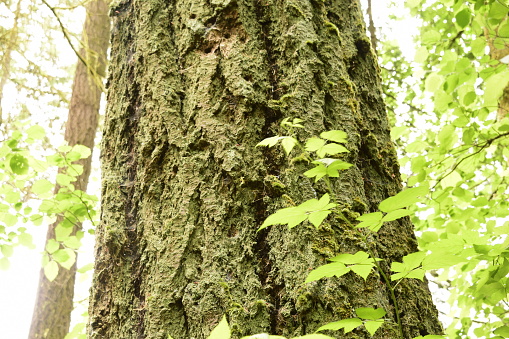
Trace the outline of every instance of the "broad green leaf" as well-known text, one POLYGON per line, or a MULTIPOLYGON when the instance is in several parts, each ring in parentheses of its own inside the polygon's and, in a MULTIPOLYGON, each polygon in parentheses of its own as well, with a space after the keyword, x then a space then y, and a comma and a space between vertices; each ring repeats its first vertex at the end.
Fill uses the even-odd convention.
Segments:
POLYGON ((331 212, 330 210, 320 210, 322 211, 317 211, 310 214, 308 218, 309 222, 315 226, 317 228, 320 226, 323 221, 331 212))
POLYGON ((457 13, 455 17, 456 19, 457 24, 462 28, 464 28, 470 23, 471 15, 469 8, 464 8, 463 10, 457 13))
POLYGON ((338 130, 332 130, 330 131, 322 132, 320 135, 321 138, 331 141, 339 143, 343 143, 347 142, 347 136, 346 132, 338 130))
POLYGON ((396 195, 392 197, 386 199, 382 201, 379 205, 380 210, 387 213, 392 211, 410 206, 420 201, 422 197, 429 193, 429 189, 427 185, 423 185, 421 186, 412 188, 408 188, 402 191, 396 195))
POLYGON ((63 249, 59 250, 52 255, 55 260, 56 261, 63 267, 67 269, 69 269, 73 266, 76 261, 76 253, 71 249, 65 248, 67 249, 63 249))
POLYGON ((59 269, 58 264, 54 261, 50 261, 44 266, 43 270, 46 277, 50 282, 54 280, 57 277, 59 269))
POLYGON ((286 337, 270 335, 266 333, 260 333, 254 335, 242 337, 241 339, 286 339, 286 337))
POLYGON ((509 338, 509 326, 503 326, 499 327, 493 332, 494 334, 504 336, 505 338, 509 338))
POLYGON ((444 339, 447 337, 440 335, 426 335, 425 337, 421 336, 413 338, 414 339, 444 339))
POLYGON ((442 39, 442 35, 438 32, 436 30, 430 29, 428 30, 427 30, 421 35, 421 39, 422 43, 426 45, 431 44, 435 44, 441 40, 442 39))
POLYGON ((72 182, 76 180, 75 177, 61 173, 58 173, 56 177, 56 180, 59 185, 63 186, 67 186, 72 182))
POLYGON ((499 84, 506 84, 509 80, 509 69, 503 69, 505 70, 488 78, 484 83, 484 105, 488 107, 493 106, 498 106, 498 100, 502 95, 504 87, 499 84))
POLYGON ((82 145, 76 145, 72 147, 72 152, 76 152, 80 154, 80 158, 84 159, 89 157, 91 155, 91 151, 89 147, 82 145))
POLYGON ((432 93, 436 91, 442 83, 443 82, 443 78, 442 76, 435 73, 431 73, 426 79, 425 83, 425 87, 426 91, 432 92, 432 93))
POLYGON ((411 215, 412 213, 411 211, 404 209, 398 209, 388 213, 382 218, 382 222, 386 222, 396 220, 401 218, 405 216, 411 215))
POLYGON ((53 239, 48 239, 48 240, 45 247, 46 251, 50 254, 51 254, 57 251, 60 247, 60 243, 59 243, 53 239))
POLYGON ((27 174, 29 166, 28 167, 28 162, 27 158, 26 158, 20 154, 14 154, 11 158, 9 162, 9 165, 11 169, 15 174, 22 175, 27 174))
POLYGON ((78 249, 81 247, 81 243, 76 236, 72 236, 64 240, 64 245, 67 247, 74 249, 78 249))
POLYGON ((383 319, 379 319, 379 320, 372 321, 368 321, 364 322, 364 325, 367 331, 373 336, 378 329, 384 324, 384 320, 383 319))
POLYGON ((304 283, 315 281, 325 277, 330 277, 334 276, 339 277, 349 272, 350 268, 346 267, 343 263, 337 262, 332 262, 334 263, 327 264, 319 267, 311 271, 307 277, 304 283))
POLYGON ((391 280, 393 281, 398 280, 404 278, 412 278, 417 279, 423 281, 425 273, 427 272, 422 269, 418 268, 412 270, 394 274, 391 275, 391 280))
POLYGON ((430 270, 450 267, 462 262, 466 262, 467 258, 452 254, 446 254, 438 252, 439 253, 432 253, 428 255, 423 259, 422 268, 425 270, 430 270))
POLYGON ((231 336, 231 332, 228 323, 226 319, 226 315, 225 317, 224 314, 222 319, 219 323, 212 331, 208 337, 208 339, 229 339, 231 336))
POLYGON ((382 308, 376 308, 378 309, 370 308, 356 308, 355 311, 358 317, 363 319, 372 320, 376 320, 381 318, 386 315, 386 311, 382 308))
POLYGON ((358 318, 351 318, 347 319, 344 319, 336 322, 332 322, 320 327, 317 331, 331 330, 335 330, 344 329, 344 333, 348 333, 352 331, 356 328, 362 325, 364 323, 358 318))

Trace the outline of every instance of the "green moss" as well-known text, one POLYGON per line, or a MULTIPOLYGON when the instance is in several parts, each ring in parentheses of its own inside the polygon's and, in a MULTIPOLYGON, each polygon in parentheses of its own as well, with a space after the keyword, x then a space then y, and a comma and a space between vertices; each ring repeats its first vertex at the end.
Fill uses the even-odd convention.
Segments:
POLYGON ((329 21, 325 21, 325 26, 330 30, 336 33, 337 36, 340 37, 340 32, 337 26, 331 22, 329 21))

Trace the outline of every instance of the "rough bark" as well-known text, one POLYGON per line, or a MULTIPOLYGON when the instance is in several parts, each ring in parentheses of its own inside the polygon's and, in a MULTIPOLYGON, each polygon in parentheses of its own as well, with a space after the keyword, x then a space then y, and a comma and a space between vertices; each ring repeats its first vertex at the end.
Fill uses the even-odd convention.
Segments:
MULTIPOLYGON (((381 95, 379 74, 357 1, 271 0, 207 0, 144 1, 123 1, 110 11, 114 21, 107 107, 102 148, 102 221, 97 231, 95 272, 90 305, 89 338, 205 338, 226 313, 235 337, 264 332, 291 337, 312 332, 327 322, 352 317, 357 307, 384 307, 394 325, 395 316, 388 289, 377 274, 372 273, 366 282, 353 274, 304 285, 307 273, 338 253, 353 253, 363 248, 362 240, 341 221, 331 218, 321 229, 301 225, 291 230, 281 226, 257 232, 264 219, 275 210, 323 194, 325 190, 302 175, 305 164, 287 161, 281 151, 254 148, 261 139, 281 133, 278 122, 285 117, 305 118, 307 129, 301 136, 317 135, 323 130, 340 129, 349 133, 348 161, 355 164, 334 186, 346 214, 353 218, 358 213, 373 211, 381 200, 401 190, 398 164, 381 95)), ((426 283, 410 279, 400 284, 396 291, 406 338, 442 331, 426 283)), ((379 257, 385 259, 384 268, 417 248, 411 224, 407 219, 389 223, 373 240, 379 257)), ((388 322, 374 338, 398 338, 398 330, 388 322)), ((360 328, 349 334, 331 334, 343 338, 366 338, 370 335, 360 328)))
MULTIPOLYGON (((78 63, 75 74, 69 111, 65 131, 65 139, 71 146, 79 144, 93 149, 97 129, 101 92, 101 79, 105 74, 110 25, 108 14, 108 1, 96 0, 88 3, 86 7, 87 15, 83 32, 85 46, 80 53, 87 61, 87 66, 82 62, 78 63)), ((29 335, 30 339, 42 338, 55 339, 64 338, 69 329, 73 305, 74 287, 76 271, 76 264, 69 270, 61 269, 56 279, 51 282, 45 277, 43 270, 41 270, 35 306, 29 335)), ((76 162, 85 168, 74 184, 76 189, 86 191, 91 168, 91 157, 76 162)), ((62 220, 58 218, 55 223, 48 227, 47 240, 55 238, 55 228, 62 220)), ((72 236, 81 228, 81 225, 75 225, 72 236)), ((60 187, 56 187, 57 192, 60 187)))

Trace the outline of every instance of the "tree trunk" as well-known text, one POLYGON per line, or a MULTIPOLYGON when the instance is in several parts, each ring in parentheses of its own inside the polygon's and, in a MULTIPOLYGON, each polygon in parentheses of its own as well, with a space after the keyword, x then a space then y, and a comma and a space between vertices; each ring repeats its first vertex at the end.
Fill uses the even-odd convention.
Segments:
MULTIPOLYGON (((97 129, 102 83, 102 78, 105 74, 110 23, 107 13, 108 9, 108 1, 96 0, 89 3, 86 7, 87 15, 83 32, 83 37, 86 47, 79 52, 87 62, 87 66, 82 62, 78 62, 74 79, 69 112, 65 133, 65 139, 71 146, 79 144, 87 146, 92 150, 97 129)), ((55 339, 64 338, 69 330, 73 302, 76 267, 76 262, 70 270, 61 269, 56 279, 50 282, 45 276, 41 268, 39 284, 29 336, 30 339, 41 338, 55 339)), ((91 168, 91 157, 76 162, 85 168, 74 184, 76 189, 86 191, 91 168)), ((62 221, 59 217, 56 222, 48 227, 47 240, 55 238, 55 228, 62 221)), ((75 225, 72 234, 74 236, 82 225, 75 225)), ((59 190, 57 185, 55 192, 59 190)))
MULTIPOLYGON (((273 0, 209 0, 144 1, 126 0, 110 11, 114 19, 107 108, 102 149, 102 221, 97 231, 96 264, 90 306, 89 338, 205 338, 225 313, 236 337, 263 332, 291 337, 312 332, 325 323, 355 316, 355 307, 383 307, 394 324, 395 316, 388 289, 377 274, 372 273, 366 282, 354 274, 307 284, 303 283, 309 271, 339 253, 353 253, 363 248, 362 240, 340 220, 328 219, 329 225, 319 229, 302 225, 291 230, 278 225, 257 233, 264 219, 277 209, 323 194, 325 189, 301 175, 305 164, 287 161, 281 151, 254 148, 264 138, 282 133, 278 123, 285 117, 305 118, 307 129, 301 136, 317 135, 324 130, 339 129, 349 133, 349 162, 355 164, 334 185, 347 215, 373 211, 380 201, 401 190, 398 164, 382 100, 379 75, 357 1, 273 0)), ((411 279, 399 284, 396 292, 406 338, 442 332, 426 283, 411 279)), ((384 267, 417 249, 411 223, 405 219, 388 223, 374 239, 378 256, 386 260, 384 267)), ((398 330, 389 323, 376 333, 374 338, 398 338, 398 330)), ((361 328, 347 335, 337 332, 332 335, 342 338, 366 338, 370 335, 361 328)))

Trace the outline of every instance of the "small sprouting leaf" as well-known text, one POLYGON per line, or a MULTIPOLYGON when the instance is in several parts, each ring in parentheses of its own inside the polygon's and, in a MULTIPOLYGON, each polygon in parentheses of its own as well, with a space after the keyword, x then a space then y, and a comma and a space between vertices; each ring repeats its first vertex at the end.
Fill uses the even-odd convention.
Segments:
POLYGON ((288 136, 284 137, 282 137, 281 144, 284 150, 287 155, 291 152, 297 143, 298 142, 295 138, 288 136))
POLYGON ((288 208, 280 209, 266 219, 258 230, 261 230, 269 226, 279 224, 288 224, 289 228, 291 228, 306 220, 308 216, 296 207, 290 207, 288 208))
POLYGON ((318 150, 324 146, 326 142, 326 141, 320 138, 314 137, 308 139, 305 144, 305 149, 310 152, 313 152, 318 150))
POLYGON ((323 157, 327 155, 336 155, 334 154, 349 152, 344 146, 334 143, 330 143, 317 150, 316 152, 319 157, 323 157))
POLYGON ((277 143, 281 138, 280 136, 272 136, 274 137, 270 137, 263 140, 256 145, 256 147, 260 146, 264 146, 271 147, 275 146, 277 143))
POLYGON ((405 216, 411 215, 412 213, 411 211, 404 209, 398 209, 388 213, 382 218, 382 222, 386 222, 396 220, 405 216))
POLYGON ((226 319, 226 315, 225 317, 224 314, 222 319, 217 326, 213 329, 208 338, 209 339, 229 339, 231 336, 231 332, 228 323, 226 319))
POLYGON ((338 130, 333 130, 329 131, 323 132, 320 135, 321 138, 331 141, 339 143, 343 143, 347 142, 347 136, 348 136, 346 132, 338 130))
POLYGON ((303 173, 306 176, 310 178, 315 177, 315 182, 316 182, 322 178, 327 175, 327 168, 322 164, 318 164, 316 167, 309 170, 303 173))
POLYGON ((403 278, 414 278, 418 279, 422 281, 424 276, 425 271, 423 269, 419 268, 422 262, 426 255, 426 252, 417 252, 409 254, 403 257, 403 263, 396 262, 392 262, 391 267, 392 272, 399 272, 399 273, 391 275, 391 280, 397 280, 403 278))
POLYGON ((356 328, 362 325, 362 321, 358 318, 352 318, 348 319, 344 319, 336 322, 332 322, 320 327, 317 331, 330 330, 335 330, 344 329, 344 333, 348 333, 352 331, 356 328))
POLYGON ((368 227, 373 230, 375 229, 377 230, 381 227, 382 223, 383 214, 380 212, 372 212, 374 213, 369 213, 361 215, 361 216, 355 219, 362 222, 354 227, 358 228, 368 227))
POLYGON ((379 320, 372 321, 368 321, 364 322, 364 325, 367 331, 373 336, 378 329, 383 325, 384 321, 383 319, 379 319, 379 320))
POLYGON ((305 281, 305 283, 316 281, 322 278, 326 277, 330 277, 334 276, 339 277, 349 272, 350 272, 350 268, 345 266, 343 263, 337 262, 332 262, 334 263, 327 264, 319 267, 310 272, 305 281))
POLYGON ((429 193, 429 189, 427 185, 405 189, 394 196, 386 199, 382 201, 379 205, 379 209, 383 212, 387 213, 395 210, 407 207, 416 203, 421 200, 420 197, 422 197, 429 193))
POLYGON ((358 317, 363 319, 372 320, 376 320, 381 318, 386 315, 386 311, 382 308, 376 308, 378 309, 363 307, 365 308, 359 308, 355 309, 355 311, 358 317))
POLYGON ((46 277, 50 282, 54 280, 57 277, 59 269, 58 264, 54 261, 50 261, 45 265, 44 266, 44 273, 46 277))
POLYGON ((28 173, 28 167, 29 169, 27 157, 26 158, 20 154, 14 154, 11 158, 9 164, 9 165, 11 169, 15 174, 22 175, 28 173))

